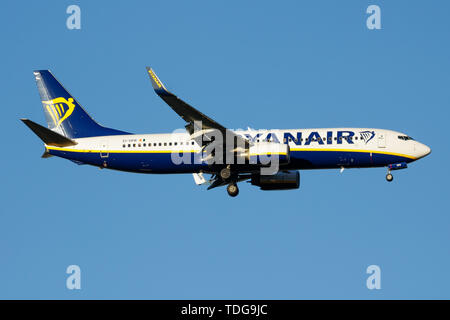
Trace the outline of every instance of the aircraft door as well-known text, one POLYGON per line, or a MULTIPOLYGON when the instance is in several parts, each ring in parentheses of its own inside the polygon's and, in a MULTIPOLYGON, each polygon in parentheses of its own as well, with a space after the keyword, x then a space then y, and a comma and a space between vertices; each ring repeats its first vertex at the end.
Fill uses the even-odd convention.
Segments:
POLYGON ((105 140, 101 142, 100 147, 100 157, 103 158, 108 158, 109 156, 108 143, 109 142, 105 140))
POLYGON ((381 148, 385 148, 386 146, 386 137, 384 133, 379 133, 378 136, 378 147, 381 148))

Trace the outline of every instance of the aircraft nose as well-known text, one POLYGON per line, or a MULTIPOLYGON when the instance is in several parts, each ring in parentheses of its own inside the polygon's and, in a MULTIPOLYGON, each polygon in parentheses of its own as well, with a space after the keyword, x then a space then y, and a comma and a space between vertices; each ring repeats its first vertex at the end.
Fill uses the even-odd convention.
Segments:
POLYGON ((426 156, 430 154, 431 152, 431 148, 424 144, 417 142, 416 149, 415 147, 418 158, 421 158, 426 156))

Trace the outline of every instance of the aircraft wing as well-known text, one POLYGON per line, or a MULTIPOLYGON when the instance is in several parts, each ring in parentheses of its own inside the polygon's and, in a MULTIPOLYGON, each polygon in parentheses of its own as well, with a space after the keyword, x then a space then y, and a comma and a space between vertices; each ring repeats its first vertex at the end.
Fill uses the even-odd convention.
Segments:
POLYGON ((195 128, 199 130, 212 129, 218 130, 222 133, 224 141, 227 134, 234 137, 237 141, 237 145, 248 147, 249 141, 242 137, 237 135, 233 132, 188 104, 166 89, 166 88, 151 68, 147 67, 147 71, 149 75, 152 85, 156 93, 182 118, 189 124, 185 127, 191 135, 194 131, 194 126, 197 122, 201 122, 203 128, 195 128))

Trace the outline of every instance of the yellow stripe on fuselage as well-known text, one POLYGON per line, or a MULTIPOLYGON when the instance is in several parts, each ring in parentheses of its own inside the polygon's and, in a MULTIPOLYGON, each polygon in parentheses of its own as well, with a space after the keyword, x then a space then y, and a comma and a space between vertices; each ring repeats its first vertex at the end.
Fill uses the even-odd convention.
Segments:
POLYGON ((65 151, 69 152, 88 153, 184 153, 195 153, 199 151, 195 150, 102 150, 80 149, 75 149, 59 147, 51 146, 47 146, 46 148, 50 150, 65 151))
MULTIPOLYGON (((47 149, 52 150, 72 152, 85 153, 200 153, 202 150, 101 150, 81 149, 63 148, 61 147, 47 146, 47 149)), ((320 151, 343 152, 353 152, 366 153, 381 154, 397 156, 411 159, 416 160, 417 158, 409 155, 391 152, 368 150, 346 149, 335 149, 329 148, 325 149, 315 148, 292 148, 291 151, 300 151, 304 152, 313 151, 313 152, 320 151)), ((277 154, 286 155, 286 153, 269 153, 272 154, 277 154)), ((260 154, 252 154, 249 156, 262 155, 260 154)), ((268 155, 265 152, 264 155, 268 155)))
POLYGON ((281 152, 269 152, 267 153, 254 153, 249 155, 251 156, 255 156, 270 155, 287 155, 287 153, 281 152))

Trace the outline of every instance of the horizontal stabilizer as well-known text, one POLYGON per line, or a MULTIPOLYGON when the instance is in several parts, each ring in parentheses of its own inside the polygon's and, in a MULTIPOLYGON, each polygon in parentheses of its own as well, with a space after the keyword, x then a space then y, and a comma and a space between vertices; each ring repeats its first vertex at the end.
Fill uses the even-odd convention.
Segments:
POLYGON ((53 155, 50 154, 46 148, 44 152, 41 157, 42 158, 49 158, 53 156, 53 155))
POLYGON ((61 147, 71 146, 77 144, 76 142, 68 138, 38 124, 28 119, 22 119, 20 120, 31 129, 46 145, 61 147))

